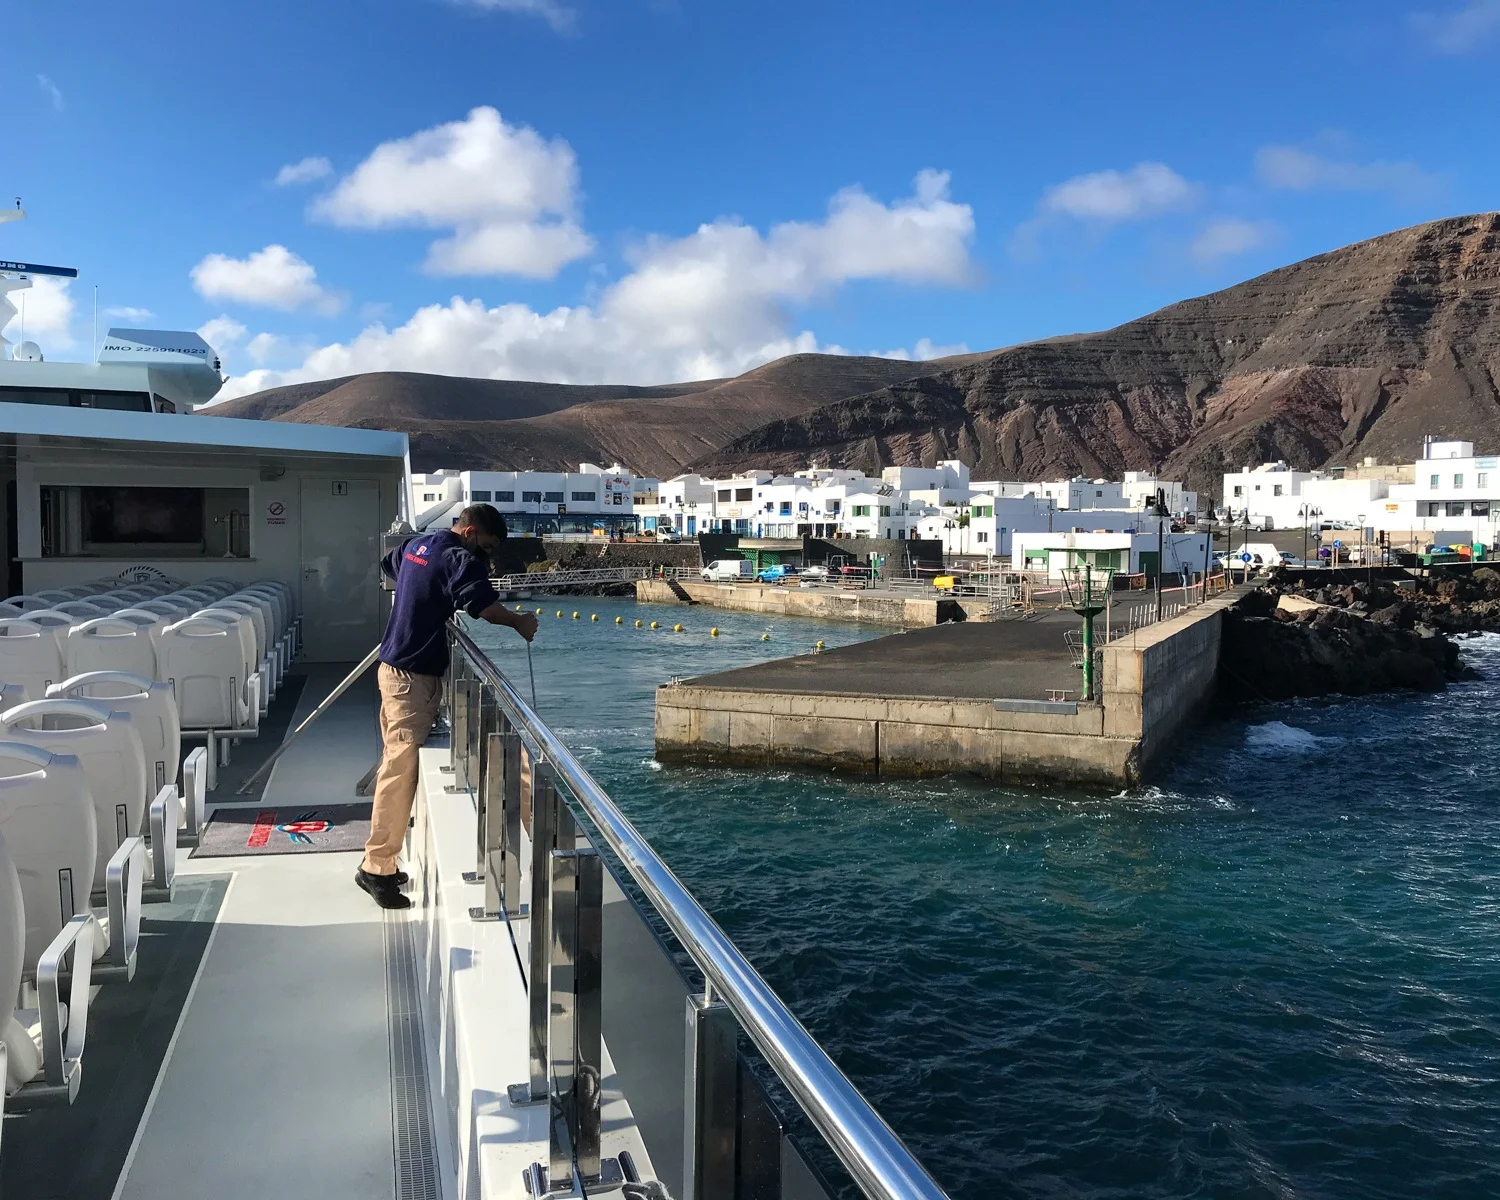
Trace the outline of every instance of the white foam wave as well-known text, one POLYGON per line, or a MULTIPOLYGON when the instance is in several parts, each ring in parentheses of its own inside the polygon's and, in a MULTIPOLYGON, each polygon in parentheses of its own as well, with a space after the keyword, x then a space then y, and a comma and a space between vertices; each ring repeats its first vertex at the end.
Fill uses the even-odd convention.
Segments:
POLYGON ((1305 729, 1277 721, 1251 726, 1246 730, 1246 749, 1267 753, 1295 754, 1316 752, 1319 748, 1338 742, 1337 738, 1320 737, 1305 729))

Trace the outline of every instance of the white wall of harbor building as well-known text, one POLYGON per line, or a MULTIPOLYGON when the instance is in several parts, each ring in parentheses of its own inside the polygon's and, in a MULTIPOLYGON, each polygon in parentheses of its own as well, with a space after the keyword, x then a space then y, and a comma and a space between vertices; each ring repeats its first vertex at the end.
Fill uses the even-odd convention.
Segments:
POLYGON ((1085 566, 1117 572, 1155 574, 1159 568, 1168 575, 1188 575, 1202 572, 1209 560, 1209 534, 1159 532, 1154 523, 1150 529, 1133 532, 1084 531, 1017 533, 1012 538, 1011 564, 1017 570, 1046 571, 1050 580, 1062 580, 1067 569, 1085 566))
POLYGON ((599 528, 612 532, 635 530, 635 500, 639 486, 657 483, 637 476, 619 464, 606 468, 584 462, 576 472, 446 470, 412 476, 412 509, 418 529, 448 525, 466 503, 490 503, 503 514, 512 533, 519 536, 561 533, 589 533, 599 528))

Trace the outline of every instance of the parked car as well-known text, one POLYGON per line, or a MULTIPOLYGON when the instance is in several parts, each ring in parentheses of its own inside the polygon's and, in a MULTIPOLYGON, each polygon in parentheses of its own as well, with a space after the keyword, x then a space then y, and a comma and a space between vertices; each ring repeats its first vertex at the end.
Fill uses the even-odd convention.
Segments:
POLYGON ((656 540, 660 543, 676 544, 681 542, 681 536, 673 530, 658 530, 656 534, 656 540))
POLYGON ((818 564, 802 567, 798 572, 799 578, 808 581, 819 581, 826 580, 829 576, 829 570, 826 566, 818 564))
POLYGON ((756 581, 763 583, 782 583, 796 574, 794 569, 784 564, 765 566, 755 574, 756 581))
POLYGON ((702 580, 710 582, 722 582, 745 581, 753 579, 756 574, 754 564, 747 559, 715 559, 700 570, 702 580))

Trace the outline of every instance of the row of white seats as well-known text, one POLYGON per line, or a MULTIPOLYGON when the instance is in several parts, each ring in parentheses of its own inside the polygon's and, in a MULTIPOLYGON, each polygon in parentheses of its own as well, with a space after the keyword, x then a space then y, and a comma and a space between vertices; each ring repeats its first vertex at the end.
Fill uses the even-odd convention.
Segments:
POLYGON ((223 741, 256 736, 260 719, 299 649, 300 626, 292 608, 290 588, 268 581, 237 590, 227 581, 212 581, 156 596, 142 597, 146 588, 117 590, 86 598, 64 599, 55 591, 13 597, 0 604, 0 614, 14 609, 19 616, 0 615, 0 679, 21 686, 27 699, 41 698, 56 680, 100 670, 117 670, 169 683, 176 698, 183 730, 223 741))
POLYGON ((138 830, 150 828, 153 889, 171 896, 179 809, 182 799, 201 813, 208 751, 196 749, 183 767, 184 793, 172 782, 155 786, 164 773, 176 776, 175 707, 160 685, 135 677, 106 673, 63 682, 52 699, 26 702, 0 713, 0 1069, 12 1109, 73 1102, 80 1083, 91 982, 130 981, 136 971, 147 850, 138 830), (150 763, 165 743, 174 764, 168 769, 150 763), (60 995, 60 974, 69 968, 73 976, 66 1004, 60 995))

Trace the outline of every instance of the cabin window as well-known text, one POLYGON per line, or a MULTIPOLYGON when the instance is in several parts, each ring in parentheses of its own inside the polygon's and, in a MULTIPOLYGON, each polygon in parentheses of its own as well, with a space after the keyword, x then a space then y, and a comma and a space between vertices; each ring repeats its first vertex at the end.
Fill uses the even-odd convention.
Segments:
POLYGON ((597 501, 597 492, 591 491, 572 491, 571 496, 571 502, 580 502, 593 503, 597 501))
POLYGON ((543 495, 544 502, 549 503, 564 503, 564 493, 561 491, 546 491, 543 495))
POLYGON ((2 387, 0 391, 0 402, 144 412, 153 410, 151 394, 143 392, 107 391, 83 391, 71 389, 25 388, 2 387))
POLYGON ((42 557, 160 558, 165 557, 250 557, 249 489, 241 488, 95 486, 44 486, 40 489, 42 557))
POLYGON ((176 414, 177 408, 174 402, 163 397, 158 394, 153 393, 151 399, 155 411, 159 413, 176 414))
POLYGON ((522 495, 522 503, 541 503, 543 498, 542 491, 531 491, 523 490, 522 495))
POLYGON ((499 491, 495 492, 494 498, 496 502, 510 503, 514 503, 514 490, 508 491, 499 491))
POLYGON ((474 490, 471 494, 471 500, 475 502, 489 502, 492 497, 491 491, 485 490, 474 490))

